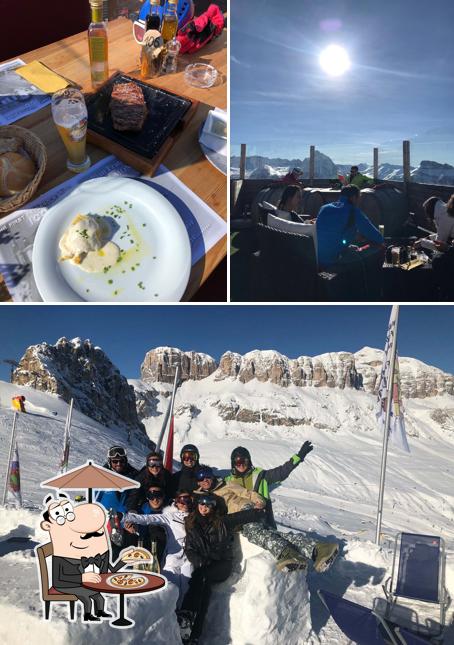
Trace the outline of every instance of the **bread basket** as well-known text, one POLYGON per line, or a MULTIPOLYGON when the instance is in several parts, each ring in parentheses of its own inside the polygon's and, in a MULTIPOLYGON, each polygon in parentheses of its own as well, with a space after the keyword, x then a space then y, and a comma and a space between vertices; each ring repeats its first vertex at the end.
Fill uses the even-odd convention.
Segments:
POLYGON ((10 197, 0 198, 0 217, 9 213, 17 209, 28 201, 36 191, 45 171, 47 159, 47 155, 45 147, 43 143, 35 134, 24 128, 12 125, 0 126, 0 139, 14 137, 20 139, 22 148, 24 149, 36 165, 37 171, 31 182, 21 191, 10 197))

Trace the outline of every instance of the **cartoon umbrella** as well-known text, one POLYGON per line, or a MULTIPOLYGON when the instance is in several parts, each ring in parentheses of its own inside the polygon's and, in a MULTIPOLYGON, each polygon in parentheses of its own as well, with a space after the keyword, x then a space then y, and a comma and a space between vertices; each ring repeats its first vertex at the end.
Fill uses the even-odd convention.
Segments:
POLYGON ((89 461, 84 465, 68 471, 64 474, 41 483, 41 487, 45 488, 49 488, 73 490, 88 489, 88 502, 92 503, 92 488, 98 489, 109 490, 115 489, 120 491, 140 487, 139 482, 123 476, 89 461))

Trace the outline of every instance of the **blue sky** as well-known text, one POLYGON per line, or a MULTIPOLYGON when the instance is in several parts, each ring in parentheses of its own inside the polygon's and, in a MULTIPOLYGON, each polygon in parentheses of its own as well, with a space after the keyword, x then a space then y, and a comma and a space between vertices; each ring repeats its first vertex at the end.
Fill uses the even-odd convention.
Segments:
MULTIPOLYGON (((218 360, 223 351, 231 350, 242 353, 255 349, 275 349, 292 358, 302 355, 314 355, 330 351, 356 351, 366 345, 383 349, 390 310, 390 306, 181 306, 4 306, 0 310, 0 336, 2 340, 0 359, 9 358, 18 360, 29 345, 45 341, 53 343, 62 336, 90 338, 93 343, 102 347, 123 374, 129 378, 137 378, 145 352, 157 346, 166 345, 208 353, 218 360)), ((399 351, 402 356, 412 356, 454 374, 453 330, 454 326, 454 306, 402 306, 399 331, 399 351)), ((9 380, 9 367, 0 362, 0 380, 9 380)))
POLYGON ((271 0, 231 0, 230 24, 231 32, 231 130, 232 152, 236 155, 240 143, 248 144, 250 154, 304 159, 311 143, 339 163, 372 163, 372 147, 379 146, 381 162, 401 163, 402 139, 412 139, 412 164, 417 166, 422 159, 454 163, 454 41, 452 34, 454 7, 452 0, 380 0, 288 0, 282 3, 271 0), (340 45, 348 51, 352 64, 351 69, 341 77, 329 77, 320 67, 318 58, 321 51, 330 44, 340 45))

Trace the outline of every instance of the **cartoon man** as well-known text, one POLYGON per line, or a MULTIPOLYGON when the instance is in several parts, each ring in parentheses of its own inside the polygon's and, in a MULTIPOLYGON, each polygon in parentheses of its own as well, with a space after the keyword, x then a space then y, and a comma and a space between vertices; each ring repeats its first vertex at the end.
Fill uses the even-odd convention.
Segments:
POLYGON ((83 582, 101 582, 100 573, 115 572, 125 565, 125 561, 119 560, 114 566, 110 562, 110 547, 106 525, 106 517, 104 509, 96 503, 83 503, 73 506, 66 494, 60 493, 57 500, 50 495, 43 501, 47 509, 43 514, 43 520, 39 526, 49 534, 53 549, 52 562, 52 584, 57 591, 74 595, 82 602, 84 609, 83 621, 94 621, 99 622, 101 618, 110 618, 111 614, 104 612, 105 600, 100 593, 84 587, 83 582), (91 612, 91 601, 93 601, 94 613, 91 612))

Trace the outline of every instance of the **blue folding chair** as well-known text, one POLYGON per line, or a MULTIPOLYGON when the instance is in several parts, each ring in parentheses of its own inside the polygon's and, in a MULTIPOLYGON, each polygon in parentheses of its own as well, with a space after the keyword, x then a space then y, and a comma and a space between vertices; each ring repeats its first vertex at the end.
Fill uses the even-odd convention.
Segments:
POLYGON ((402 645, 428 645, 431 641, 419 635, 409 631, 401 627, 395 629, 395 633, 399 640, 402 645))
POLYGON ((336 623, 342 631, 350 640, 359 645, 399 645, 393 634, 391 626, 380 616, 369 609, 324 590, 318 590, 318 595, 336 623))
POLYGON ((433 634, 441 633, 445 625, 446 610, 449 605, 450 598, 445 587, 445 546, 444 541, 441 537, 406 533, 401 533, 396 536, 391 577, 387 579, 383 588, 388 605, 386 615, 389 616, 399 597, 440 605, 440 629, 433 634), (394 587, 395 569, 399 541, 400 541, 399 562, 396 583, 394 587))

